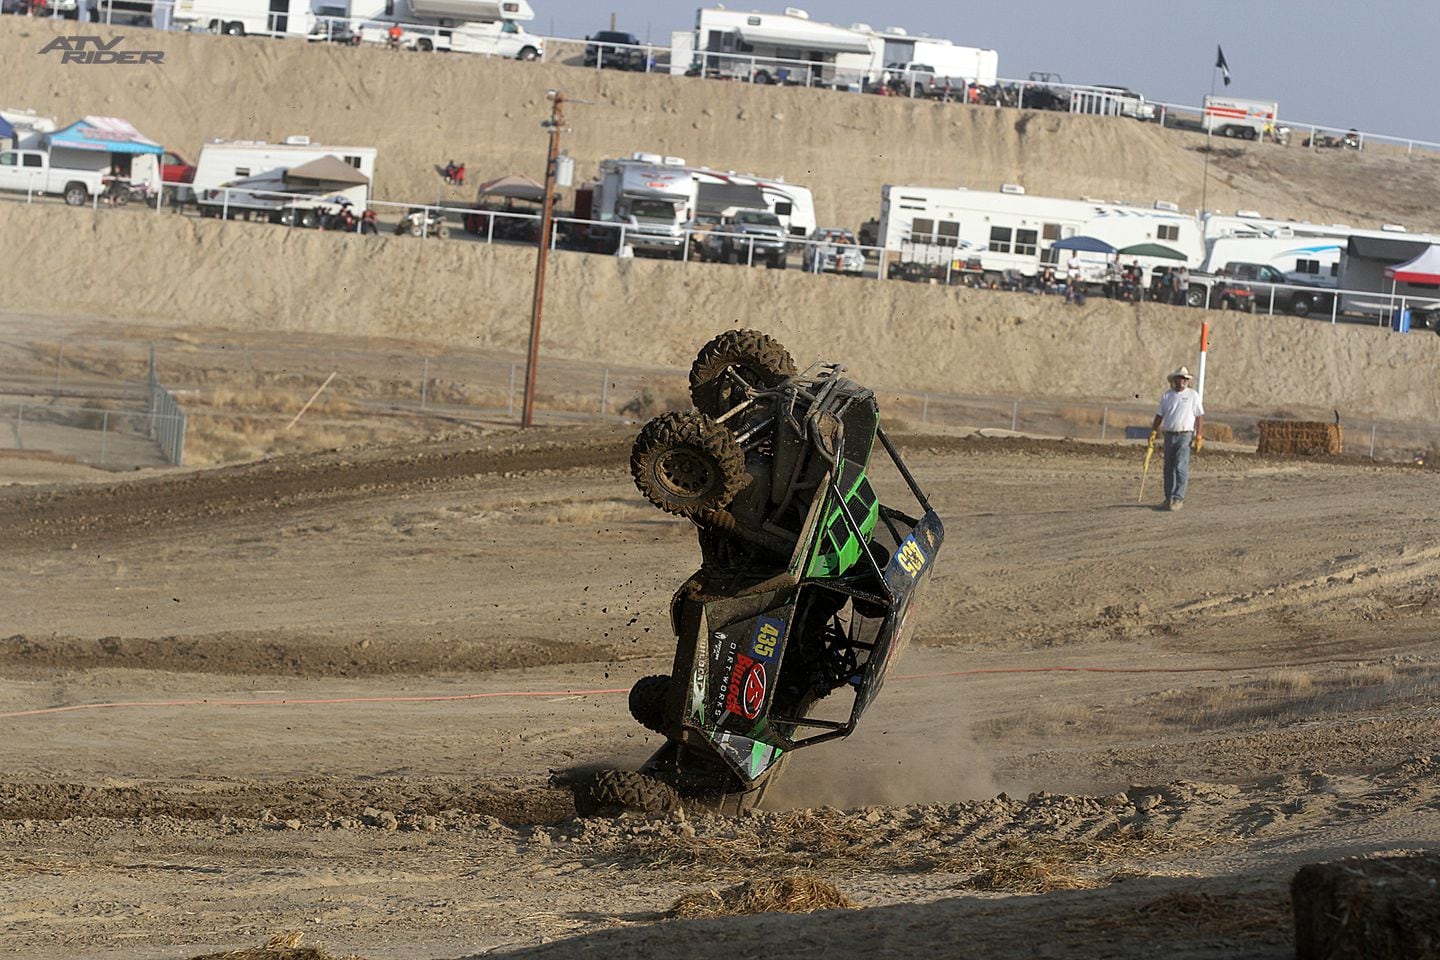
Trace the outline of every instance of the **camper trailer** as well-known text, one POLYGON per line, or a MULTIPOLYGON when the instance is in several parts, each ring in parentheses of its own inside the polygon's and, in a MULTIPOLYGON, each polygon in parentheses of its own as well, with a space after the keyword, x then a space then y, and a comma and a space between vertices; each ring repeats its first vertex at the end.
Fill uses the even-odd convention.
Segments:
MULTIPOLYGON (((892 271, 907 276, 902 265, 911 264, 966 270, 997 278, 1012 270, 1031 278, 1048 265, 1058 265, 1068 258, 1052 246, 1063 238, 1090 237, 1118 250, 1151 243, 1183 255, 1183 260, 1166 257, 1124 255, 1125 261, 1137 260, 1145 267, 1174 264, 1197 267, 1204 258, 1204 239, 1198 219, 1161 200, 1149 207, 1088 199, 1077 200, 1027 195, 1020 186, 1011 184, 996 192, 951 188, 933 188, 889 185, 883 186, 879 236, 881 246, 897 257, 891 259, 892 271)), ((1087 280, 1098 280, 1104 272, 1107 254, 1094 252, 1079 253, 1087 280)))
POLYGON ((348 202, 359 212, 368 206, 377 150, 371 147, 313 145, 306 136, 292 136, 282 144, 241 140, 216 140, 202 145, 192 185, 194 197, 202 215, 262 214, 275 221, 311 226, 318 220, 317 209, 322 204, 348 202))
POLYGON ((855 90, 883 81, 886 64, 924 62, 941 81, 987 85, 995 84, 999 59, 995 51, 964 47, 941 38, 913 37, 899 27, 889 27, 880 33, 862 22, 846 27, 812 20, 804 10, 787 7, 782 14, 732 10, 721 8, 700 8, 694 30, 672 33, 671 72, 760 82, 795 83, 855 90))
POLYGON ((177 24, 193 29, 197 28, 234 36, 243 36, 248 34, 305 36, 310 34, 316 25, 309 0, 178 0, 174 9, 173 19, 177 24))

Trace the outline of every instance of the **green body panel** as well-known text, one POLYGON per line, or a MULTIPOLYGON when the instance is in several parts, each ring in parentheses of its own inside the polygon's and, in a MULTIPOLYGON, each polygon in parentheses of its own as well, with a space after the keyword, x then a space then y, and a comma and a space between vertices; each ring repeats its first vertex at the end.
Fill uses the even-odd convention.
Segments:
POLYGON ((840 505, 827 497, 826 508, 805 574, 806 578, 831 578, 841 576, 863 556, 870 535, 878 519, 879 501, 862 470, 855 469, 853 473, 845 468, 853 466, 843 463, 841 472, 844 483, 841 487, 845 502, 859 525, 862 537, 857 537, 846 520, 840 505))

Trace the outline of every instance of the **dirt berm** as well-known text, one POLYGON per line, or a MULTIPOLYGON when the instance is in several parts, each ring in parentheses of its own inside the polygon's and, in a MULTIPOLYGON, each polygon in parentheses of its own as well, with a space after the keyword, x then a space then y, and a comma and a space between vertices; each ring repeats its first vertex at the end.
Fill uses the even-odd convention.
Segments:
MULTIPOLYGON (((621 364, 687 367, 696 346, 724 327, 753 325, 779 336, 801 360, 841 357, 864 381, 891 388, 974 394, 1150 401, 1169 367, 1194 360, 1202 317, 1214 326, 1207 399, 1213 409, 1338 408, 1346 417, 1440 417, 1440 382, 1434 375, 1440 338, 1429 334, 1394 335, 1366 326, 1111 303, 1094 297, 1084 307, 1069 307, 1056 298, 698 264, 559 253, 551 261, 542 347, 545 356, 621 364)), ((4 203, 0 205, 0 255, 9 310, 129 318, 192 326, 384 336, 521 352, 527 344, 534 255, 528 248, 286 230, 256 223, 208 221, 143 211, 100 211, 4 203)))
MULTIPOLYGON (((545 90, 557 89, 574 99, 563 147, 576 158, 579 177, 592 176, 600 160, 642 150, 684 157, 690 164, 776 176, 813 188, 819 221, 854 226, 879 214, 881 185, 889 183, 995 190, 1004 182, 1023 184, 1031 194, 1098 197, 1148 204, 1158 199, 1217 209, 1254 208, 1266 214, 1374 226, 1387 221, 1419 229, 1440 229, 1440 156, 1380 146, 1360 153, 1225 142, 1205 171, 1202 136, 1119 118, 1087 117, 692 79, 587 70, 558 63, 527 64, 462 55, 400 53, 379 48, 160 32, 131 27, 86 29, 123 37, 121 50, 163 50, 161 65, 117 66, 60 65, 58 53, 38 53, 53 36, 77 32, 72 24, 0 18, 0 62, 11 64, 1 107, 34 109, 65 123, 89 114, 124 116, 149 136, 193 159, 210 138, 278 139, 304 133, 318 143, 377 146, 376 195, 385 200, 434 202, 441 184, 435 168, 450 159, 466 161, 472 182, 510 173, 543 174, 545 90)), ((443 194, 451 202, 473 200, 473 188, 443 194)), ((579 50, 555 47, 553 57, 565 60, 579 50)))

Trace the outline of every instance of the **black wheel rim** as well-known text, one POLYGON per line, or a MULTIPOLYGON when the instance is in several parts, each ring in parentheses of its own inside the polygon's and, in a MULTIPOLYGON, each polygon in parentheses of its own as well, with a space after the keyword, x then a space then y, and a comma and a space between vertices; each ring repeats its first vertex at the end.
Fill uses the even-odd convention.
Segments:
POLYGON ((681 500, 696 500, 714 488, 717 475, 714 464, 707 458, 692 450, 682 448, 668 451, 658 458, 654 473, 658 486, 670 497, 681 500))

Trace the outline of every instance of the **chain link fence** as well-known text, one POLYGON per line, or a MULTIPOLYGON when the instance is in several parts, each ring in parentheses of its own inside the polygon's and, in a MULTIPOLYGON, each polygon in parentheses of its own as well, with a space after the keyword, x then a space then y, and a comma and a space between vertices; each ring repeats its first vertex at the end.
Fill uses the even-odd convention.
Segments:
MULTIPOLYGON (((142 341, 71 336, 57 341, 0 342, 0 353, 13 360, 0 377, 0 391, 23 398, 0 406, 9 423, 14 450, 46 450, 106 468, 221 463, 365 443, 397 442, 517 424, 523 402, 524 361, 477 351, 418 352, 403 350, 286 346, 242 340, 228 342, 142 341)), ((969 428, 1096 441, 1144 440, 1154 413, 1153 404, 877 390, 886 417, 919 430, 969 428)), ((542 355, 536 383, 537 422, 550 425, 599 421, 641 422, 667 409, 689 409, 686 370, 551 360, 542 355)), ((1440 425, 1366 419, 1344 421, 1347 454, 1393 460, 1433 459, 1440 450, 1440 425)), ((1255 444, 1259 419, 1313 417, 1313 412, 1210 409, 1206 433, 1211 441, 1255 444)))

